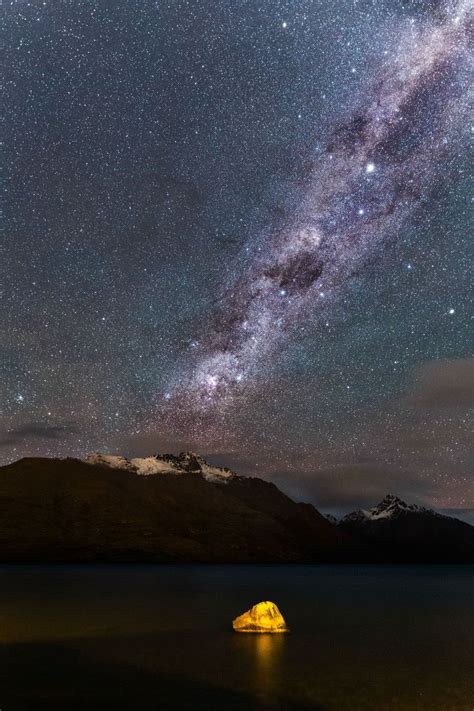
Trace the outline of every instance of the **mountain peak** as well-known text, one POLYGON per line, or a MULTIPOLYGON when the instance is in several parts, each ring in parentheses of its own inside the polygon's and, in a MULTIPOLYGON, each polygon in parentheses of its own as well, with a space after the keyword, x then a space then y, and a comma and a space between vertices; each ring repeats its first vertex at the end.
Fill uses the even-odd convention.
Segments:
POLYGON ((190 451, 183 451, 178 455, 177 459, 183 467, 190 471, 201 471, 204 466, 209 466, 205 459, 200 455, 194 452, 190 451))
POLYGON ((384 514, 394 514, 395 512, 408 511, 417 511, 422 509, 415 505, 409 505, 397 496, 392 494, 387 494, 379 503, 379 504, 370 510, 372 517, 381 516, 384 514))
POLYGON ((377 506, 380 507, 385 507, 393 505, 397 505, 408 506, 405 502, 397 496, 393 494, 387 494, 381 501, 377 506))
POLYGON ((408 513, 431 513, 434 515, 440 515, 435 512, 413 504, 409 505, 397 496, 393 494, 387 494, 376 506, 368 510, 361 510, 351 513, 344 517, 344 521, 372 521, 395 518, 408 513))

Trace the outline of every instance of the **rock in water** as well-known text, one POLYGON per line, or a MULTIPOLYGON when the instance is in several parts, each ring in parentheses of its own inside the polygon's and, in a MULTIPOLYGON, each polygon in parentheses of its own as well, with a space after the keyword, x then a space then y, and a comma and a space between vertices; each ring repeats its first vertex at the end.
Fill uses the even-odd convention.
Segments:
POLYGON ((283 633, 289 631, 284 619, 276 604, 269 601, 264 601, 255 605, 249 610, 233 620, 233 629, 238 632, 257 633, 283 633))

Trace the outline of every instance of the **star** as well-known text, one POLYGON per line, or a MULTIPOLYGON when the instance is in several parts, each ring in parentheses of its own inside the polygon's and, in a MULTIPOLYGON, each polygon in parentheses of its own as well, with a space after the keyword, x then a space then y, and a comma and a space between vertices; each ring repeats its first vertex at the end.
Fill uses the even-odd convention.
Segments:
MULTIPOLYGON (((38 24, 40 3, 8 2, 3 23, 11 53, 6 91, 6 283, 2 313, 7 392, 1 430, 14 433, 0 450, 4 462, 32 453, 82 457, 89 449, 117 449, 141 432, 139 442, 161 441, 168 452, 179 446, 226 451, 240 462, 257 462, 270 481, 276 473, 292 492, 326 472, 335 496, 334 472, 350 470, 370 452, 368 491, 380 486, 377 470, 403 494, 408 469, 419 495, 462 498, 463 459, 445 454, 468 424, 465 412, 449 407, 416 419, 409 383, 436 384, 432 363, 455 374, 469 356, 471 337, 467 318, 469 260, 466 161, 471 122, 469 114, 470 0, 364 3, 364 14, 353 0, 330 3, 214 3, 211 23, 206 3, 109 3, 96 13, 89 3, 48 3, 38 24), (407 466, 405 441, 429 443, 407 466), (446 484, 435 478, 442 469, 446 484)), ((419 401, 432 402, 429 391, 419 401)))

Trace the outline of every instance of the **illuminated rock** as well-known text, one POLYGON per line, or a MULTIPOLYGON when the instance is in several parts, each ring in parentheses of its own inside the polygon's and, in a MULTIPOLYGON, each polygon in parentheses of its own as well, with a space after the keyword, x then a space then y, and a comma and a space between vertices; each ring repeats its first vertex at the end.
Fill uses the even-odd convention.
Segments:
POLYGON ((289 631, 285 621, 276 604, 269 601, 264 601, 255 605, 249 610, 232 621, 233 629, 238 632, 257 633, 283 633, 289 631))

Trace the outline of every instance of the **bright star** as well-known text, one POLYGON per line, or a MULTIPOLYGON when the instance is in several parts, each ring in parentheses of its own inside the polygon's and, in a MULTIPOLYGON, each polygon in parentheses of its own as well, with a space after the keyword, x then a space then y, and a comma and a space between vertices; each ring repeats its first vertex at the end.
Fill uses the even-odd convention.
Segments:
POLYGON ((282 22, 282 26, 285 30, 287 27, 287 22, 285 21, 282 22))
POLYGON ((455 311, 455 309, 454 308, 450 308, 448 313, 450 314, 448 315, 454 315, 455 311))
POLYGON ((375 164, 371 162, 368 162, 366 166, 366 173, 373 173, 375 170, 375 164))

